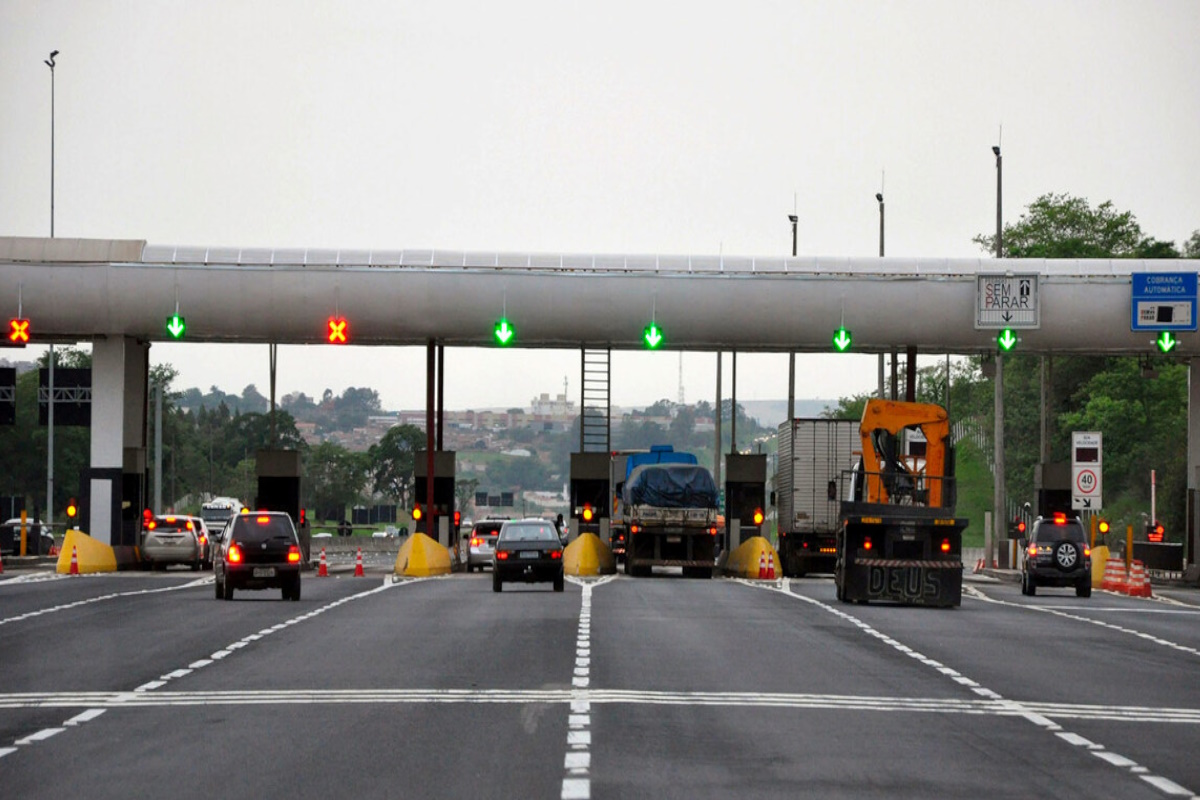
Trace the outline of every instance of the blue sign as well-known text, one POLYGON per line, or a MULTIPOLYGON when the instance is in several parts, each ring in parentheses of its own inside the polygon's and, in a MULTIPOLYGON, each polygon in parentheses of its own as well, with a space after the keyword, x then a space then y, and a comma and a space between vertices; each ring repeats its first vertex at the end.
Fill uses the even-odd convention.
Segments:
POLYGON ((1131 303, 1131 331, 1197 331, 1197 273, 1154 273, 1133 273, 1132 278, 1131 303))

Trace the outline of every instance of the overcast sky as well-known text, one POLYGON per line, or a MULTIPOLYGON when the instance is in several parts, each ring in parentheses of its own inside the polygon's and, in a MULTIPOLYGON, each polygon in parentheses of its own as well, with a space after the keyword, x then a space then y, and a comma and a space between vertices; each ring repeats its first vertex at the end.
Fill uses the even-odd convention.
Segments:
MULTIPOLYGON (((63 0, 0 0, 0 235, 46 236, 50 227, 50 51, 55 49, 55 235, 64 237, 144 239, 156 244, 348 248, 434 248, 534 252, 787 254, 792 244, 788 213, 798 213, 801 255, 870 256, 878 253, 878 191, 885 193, 888 256, 979 257, 973 235, 995 230, 995 145, 1004 148, 1004 217, 1011 222, 1038 195, 1061 191, 1134 212, 1147 234, 1180 243, 1200 226, 1200 2, 966 2, 520 2, 63 0)), ((388 409, 424 405, 423 349, 280 347, 278 393, 374 386, 388 409)), ((446 404, 450 408, 522 405, 541 392, 579 394, 579 351, 467 351, 447 351, 446 404)), ((180 369, 178 387, 269 388, 267 347, 155 344, 150 357, 180 369)), ((615 355, 613 402, 646 403, 678 395, 679 357, 674 353, 615 355)), ((875 356, 800 356, 799 396, 832 398, 875 388, 875 356)), ((786 356, 739 357, 738 400, 787 397, 786 356)), ((714 355, 689 352, 682 360, 688 402, 715 394, 714 355)))

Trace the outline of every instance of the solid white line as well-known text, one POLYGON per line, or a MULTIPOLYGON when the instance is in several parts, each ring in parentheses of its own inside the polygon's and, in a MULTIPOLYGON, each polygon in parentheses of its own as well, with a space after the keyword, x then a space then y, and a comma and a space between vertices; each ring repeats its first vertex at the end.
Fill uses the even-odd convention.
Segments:
POLYGON ((1192 797, 1192 792, 1186 788, 1174 782, 1159 776, 1145 775, 1141 778, 1151 784, 1168 795, 1192 797))
POLYGON ((18 748, 14 747, 8 747, 4 748, 0 748, 0 758, 2 758, 13 753, 17 752, 18 748))

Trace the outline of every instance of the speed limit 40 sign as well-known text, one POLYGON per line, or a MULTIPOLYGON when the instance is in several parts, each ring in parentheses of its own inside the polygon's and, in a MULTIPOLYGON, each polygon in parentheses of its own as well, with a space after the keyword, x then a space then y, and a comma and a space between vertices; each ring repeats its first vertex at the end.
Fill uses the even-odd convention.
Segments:
POLYGON ((1096 510, 1102 508, 1102 434, 1098 432, 1081 432, 1077 431, 1072 433, 1072 508, 1079 510, 1096 510))

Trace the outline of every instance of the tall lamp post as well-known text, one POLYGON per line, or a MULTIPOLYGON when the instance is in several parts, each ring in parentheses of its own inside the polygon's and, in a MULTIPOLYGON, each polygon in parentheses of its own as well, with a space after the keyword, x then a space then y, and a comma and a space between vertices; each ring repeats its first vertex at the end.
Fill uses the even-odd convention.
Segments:
MULTIPOLYGON (((885 207, 882 191, 875 194, 879 208, 879 255, 882 259, 885 255, 885 207)), ((882 351, 878 354, 877 365, 877 392, 880 399, 886 399, 885 382, 885 355, 882 351)))
POLYGON ((54 238, 54 209, 55 187, 55 119, 54 114, 55 108, 54 83, 55 57, 59 54, 59 50, 53 50, 44 62, 50 69, 51 79, 51 170, 50 193, 50 237, 54 238))
MULTIPOLYGON (((46 522, 53 523, 54 459, 54 347, 52 343, 49 348, 48 362, 47 447, 47 488, 46 509, 42 519, 46 522)), ((50 237, 54 239, 54 218, 55 176, 54 172, 55 158, 55 122, 54 113, 55 107, 54 84, 55 57, 59 54, 59 50, 52 50, 44 63, 50 68, 51 80, 51 161, 50 202, 50 237)))
MULTIPOLYGON (((1003 356, 998 352, 995 358, 994 395, 994 449, 994 518, 995 542, 1001 540, 1006 529, 1005 492, 1004 423, 1003 382, 1003 356)), ((1000 145, 992 146, 996 162, 997 183, 996 198, 996 229, 995 254, 997 259, 1002 258, 1003 252, 1002 235, 1002 163, 1000 145)), ((991 538, 985 535, 986 563, 990 564, 992 559, 991 538)))

